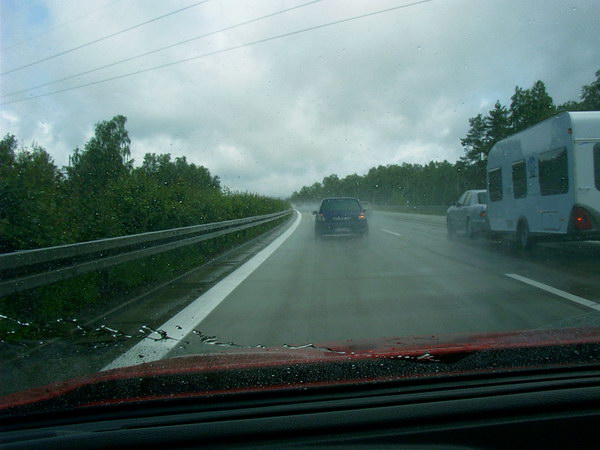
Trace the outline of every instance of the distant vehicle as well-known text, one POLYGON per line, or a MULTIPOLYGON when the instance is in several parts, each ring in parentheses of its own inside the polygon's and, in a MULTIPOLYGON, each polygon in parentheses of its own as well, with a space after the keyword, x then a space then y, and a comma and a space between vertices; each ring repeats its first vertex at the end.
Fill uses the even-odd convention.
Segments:
POLYGON ((320 238, 326 235, 358 235, 365 236, 368 232, 368 227, 367 218, 364 210, 357 198, 351 197, 339 197, 337 198, 327 198, 322 200, 319 210, 312 213, 315 215, 315 237, 320 238))
POLYGON ((457 202, 451 204, 447 211, 446 219, 448 235, 452 238, 457 232, 464 233, 472 239, 476 234, 489 231, 489 227, 487 219, 487 202, 488 198, 486 190, 468 190, 461 195, 457 202))
POLYGON ((359 202, 363 209, 367 215, 372 215, 372 207, 370 202, 368 201, 364 201, 360 200, 359 202))
POLYGON ((497 234, 509 234, 516 237, 517 243, 521 248, 527 248, 536 240, 600 240, 600 112, 565 112, 498 142, 489 153, 487 165, 487 184, 489 197, 488 216, 491 231, 497 234))

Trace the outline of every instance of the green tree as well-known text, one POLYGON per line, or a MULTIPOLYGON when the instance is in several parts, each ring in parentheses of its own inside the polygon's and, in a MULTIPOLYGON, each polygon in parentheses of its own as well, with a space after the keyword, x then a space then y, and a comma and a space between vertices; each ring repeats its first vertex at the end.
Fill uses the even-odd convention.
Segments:
POLYGON ((585 111, 600 111, 600 69, 596 73, 596 80, 588 85, 583 86, 581 96, 582 99, 579 105, 579 109, 585 111))
POLYGON ((17 150, 18 142, 15 136, 11 134, 7 133, 0 143, 0 174, 5 174, 4 170, 13 165, 15 161, 15 155, 17 150))
POLYGON ((600 111, 600 70, 595 72, 596 80, 589 84, 582 87, 580 96, 581 100, 579 102, 571 100, 564 103, 557 108, 560 111, 600 111))
POLYGON ((130 139, 125 126, 127 118, 119 114, 109 121, 103 121, 96 124, 94 136, 87 142, 83 151, 76 148, 70 159, 70 165, 67 169, 67 173, 71 182, 78 182, 89 191, 100 188, 131 171, 133 161, 129 159, 130 155, 130 139))
POLYGON ((500 140, 508 136, 512 133, 511 121, 508 109, 497 100, 493 109, 489 111, 485 117, 481 114, 469 119, 470 128, 465 138, 461 139, 461 143, 465 151, 465 156, 461 158, 463 164, 461 165, 462 173, 469 178, 468 185, 474 188, 479 188, 485 185, 485 171, 488 154, 495 144, 500 140))
POLYGON ((488 148, 486 149, 485 158, 486 160, 489 151, 498 141, 512 134, 511 122, 508 109, 497 101, 494 106, 494 109, 490 110, 486 119, 487 128, 485 134, 485 139, 488 148))
POLYGON ((469 123, 470 127, 465 138, 462 138, 460 141, 465 151, 464 161, 471 164, 479 162, 483 160, 487 157, 488 145, 486 138, 486 134, 488 129, 488 122, 482 114, 478 114, 477 116, 469 119, 469 123))
POLYGON ((82 241, 106 237, 116 236, 124 234, 125 228, 118 214, 119 206, 122 202, 123 194, 121 190, 125 178, 131 173, 133 162, 130 158, 130 139, 125 126, 127 119, 121 114, 108 121, 103 121, 96 124, 94 136, 86 143, 83 151, 76 148, 67 168, 68 183, 67 190, 69 201, 66 206, 69 211, 70 221, 76 226, 78 240, 82 241))
POLYGON ((491 148, 489 140, 490 120, 481 114, 469 119, 470 127, 465 138, 460 140, 461 144, 465 150, 465 156, 461 157, 462 165, 462 174, 470 179, 469 184, 480 185, 485 178, 485 167, 488 154, 491 148))
POLYGON ((335 174, 324 177, 322 182, 323 190, 323 195, 327 197, 337 196, 341 195, 342 189, 341 183, 339 177, 335 174))
POLYGON ((23 148, 17 151, 17 139, 12 135, 7 135, 0 143, 0 159, 2 163, 0 169, 0 252, 5 252, 49 246, 67 242, 69 235, 59 203, 62 175, 47 152, 35 143, 30 149, 23 148))
POLYGON ((511 100, 510 108, 505 107, 498 100, 486 115, 480 114, 469 119, 469 129, 466 136, 460 140, 465 152, 464 156, 454 164, 447 162, 432 162, 425 165, 413 164, 392 165, 373 167, 363 176, 352 174, 340 180, 337 176, 326 177, 323 182, 303 187, 291 196, 294 201, 313 201, 327 195, 344 195, 355 196, 381 204, 415 205, 442 205, 456 199, 461 192, 468 189, 478 189, 485 186, 486 176, 486 165, 489 152, 497 142, 520 130, 536 124, 559 111, 572 110, 600 110, 600 71, 596 71, 596 81, 582 87, 581 102, 571 101, 556 108, 542 81, 538 81, 529 89, 524 89, 517 86, 511 100))
POLYGON ((538 79, 530 89, 523 89, 517 86, 515 92, 511 98, 510 113, 510 117, 512 132, 517 132, 534 125, 550 117, 557 112, 552 99, 547 92, 545 84, 538 79))
POLYGON ((18 142, 15 136, 7 133, 0 143, 0 252, 6 252, 14 250, 15 244, 8 235, 13 211, 18 201, 16 187, 14 183, 15 173, 15 161, 18 142))
POLYGON ((134 169, 123 188, 125 193, 120 211, 128 234, 144 229, 157 230, 171 227, 191 225, 220 219, 222 212, 216 205, 221 197, 220 182, 218 177, 213 177, 207 168, 188 163, 185 157, 171 159, 171 154, 146 154, 141 167, 134 169))

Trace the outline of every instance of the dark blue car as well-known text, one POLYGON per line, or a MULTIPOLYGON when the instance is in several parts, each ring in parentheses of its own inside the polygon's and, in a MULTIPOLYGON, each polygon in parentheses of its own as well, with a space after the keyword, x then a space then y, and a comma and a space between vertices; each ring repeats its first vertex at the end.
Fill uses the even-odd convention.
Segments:
POLYGON ((319 210, 312 213, 316 215, 315 222, 315 236, 319 238, 326 235, 358 235, 363 236, 368 233, 368 226, 366 214, 358 199, 351 197, 338 197, 336 198, 327 198, 322 200, 319 210))

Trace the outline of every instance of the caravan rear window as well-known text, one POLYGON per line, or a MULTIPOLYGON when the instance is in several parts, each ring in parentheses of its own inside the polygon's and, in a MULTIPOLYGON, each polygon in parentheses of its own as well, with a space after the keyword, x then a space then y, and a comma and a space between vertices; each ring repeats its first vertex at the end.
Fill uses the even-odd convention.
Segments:
POLYGON ((568 172, 568 164, 566 148, 563 147, 558 149, 545 152, 540 154, 539 159, 539 175, 540 191, 542 195, 554 195, 567 193, 569 189, 568 172))
POLYGON ((595 185, 598 190, 600 190, 600 143, 596 143, 598 144, 595 144, 593 149, 594 169, 595 185))
POLYGON ((490 201, 498 201, 502 199, 502 169, 500 168, 489 170, 488 175, 488 189, 490 201))
POLYGON ((521 198, 526 197, 527 193, 526 164, 524 160, 516 162, 512 165, 512 171, 513 193, 514 198, 521 198))

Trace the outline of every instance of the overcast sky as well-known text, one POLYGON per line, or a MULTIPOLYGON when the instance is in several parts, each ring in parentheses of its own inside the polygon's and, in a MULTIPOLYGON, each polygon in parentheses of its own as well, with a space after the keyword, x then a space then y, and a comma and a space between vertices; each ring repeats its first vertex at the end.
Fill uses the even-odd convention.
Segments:
POLYGON ((0 132, 14 134, 26 145, 36 142, 44 147, 62 167, 75 147, 83 147, 92 134, 94 124, 120 114, 127 116, 133 158, 139 163, 147 152, 171 154, 205 166, 229 188, 283 197, 330 174, 366 173, 370 167, 396 163, 426 163, 432 160, 456 161, 463 153, 459 140, 468 130, 468 118, 489 111, 497 99, 507 106, 516 85, 527 88, 541 78, 556 103, 578 99, 582 85, 592 82, 600 65, 600 0, 434 0, 265 42, 245 45, 283 34, 415 2, 410 0, 382 1, 325 0, 93 72, 19 94, 9 94, 84 72, 303 4, 309 0, 259 1, 210 0, 201 4, 198 0, 0 0, 1 13, 0 72, 0 132), (84 87, 79 86, 211 53, 193 60, 84 87), (196 5, 153 22, 154 19, 191 5, 196 5), (79 87, 62 93, 29 98, 74 87, 79 87))

